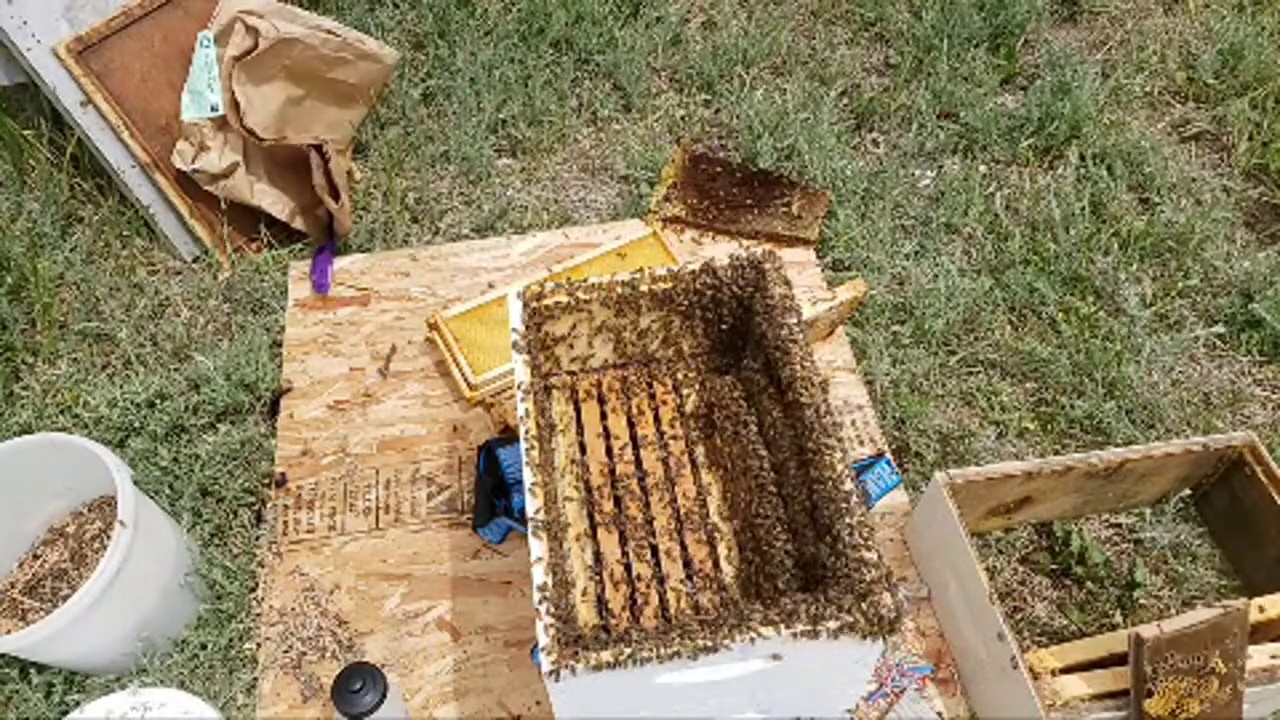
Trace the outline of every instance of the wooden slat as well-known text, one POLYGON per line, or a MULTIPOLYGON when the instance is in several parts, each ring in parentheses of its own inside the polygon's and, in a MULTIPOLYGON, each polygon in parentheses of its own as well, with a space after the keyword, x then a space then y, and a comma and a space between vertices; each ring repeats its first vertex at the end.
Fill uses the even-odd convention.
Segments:
MULTIPOLYGON (((1049 717, 1055 720, 1130 720, 1129 698, 1122 696, 1080 702, 1053 709, 1049 717)), ((1280 684, 1269 684, 1265 681, 1259 685, 1250 685, 1244 689, 1244 705, 1242 717, 1246 720, 1270 720, 1280 714, 1280 684)))
POLYGON ((610 627, 617 631, 625 630, 631 625, 630 604, 631 587, 625 563, 624 552, 618 530, 620 519, 617 515, 599 403, 597 383, 595 377, 584 377, 579 381, 578 390, 583 436, 586 449, 587 475, 595 521, 596 537, 601 557, 603 593, 607 608, 610 627))
POLYGON ((570 381, 553 385, 550 398, 552 423, 555 427, 554 467, 555 476, 546 480, 558 484, 557 489, 567 526, 565 532, 571 550, 569 560, 573 586, 573 596, 579 623, 584 630, 590 630, 600 625, 600 614, 597 599, 597 588, 593 570, 595 566, 596 545, 589 521, 587 502, 584 490, 583 465, 578 433, 575 407, 576 393, 570 381))
POLYGON ((868 292, 868 284, 861 278, 856 278, 832 289, 832 297, 804 306, 802 316, 807 341, 813 343, 832 335, 836 329, 842 327, 866 299, 868 292))
POLYGON ((1126 666, 1113 667, 1054 677, 1043 684, 1041 692, 1047 704, 1054 705, 1064 705, 1083 700, 1111 696, 1128 692, 1130 680, 1130 669, 1126 666))
MULTIPOLYGON (((1029 671, 1038 676, 1071 671, 1081 667, 1122 662, 1129 654, 1129 633, 1155 625, 1155 623, 1123 629, 1031 651, 1026 654, 1025 658, 1029 671)), ((1271 627, 1280 620, 1280 593, 1249 599, 1249 621, 1251 626, 1257 628, 1271 627)), ((1254 634, 1253 641, 1265 641, 1273 638, 1254 634)))
POLYGON ((1079 517, 1104 512, 1117 512, 1150 504, 1210 479, 1245 448, 1257 443, 1250 433, 1229 434, 1035 460, 947 471, 951 496, 966 528, 972 535, 1030 523, 1079 517))
MULTIPOLYGON (((710 462, 705 440, 691 423, 686 429, 686 443, 705 497, 709 519, 712 525, 714 543, 726 591, 731 598, 737 595, 736 579, 739 560, 737 543, 730 517, 723 482, 710 462)), ((678 389, 685 417, 694 417, 697 409, 697 393, 692 387, 682 386, 678 389)))
POLYGON ((990 600, 994 595, 948 493, 945 474, 939 473, 930 484, 914 510, 907 529, 907 539, 910 551, 921 576, 928 585, 939 622, 948 637, 967 699, 975 715, 984 718, 1037 718, 1043 716, 1043 710, 1034 688, 1030 684, 1016 641, 998 609, 990 600))
POLYGON ((651 547, 652 528, 647 508, 647 501, 642 491, 638 477, 635 448, 632 442, 628 420, 628 406, 622 375, 617 372, 606 372, 602 378, 601 387, 606 413, 606 423, 613 460, 614 488, 621 502, 625 545, 631 568, 631 578, 634 585, 636 610, 639 624, 648 629, 656 628, 662 620, 662 611, 651 547))
POLYGON ((1228 467, 1216 481, 1200 490, 1195 499, 1197 510, 1213 539, 1232 566, 1247 592, 1253 595, 1280 591, 1280 498, 1264 474, 1268 467, 1257 463, 1249 453, 1241 453, 1239 458, 1228 467))
POLYGON ((662 435, 668 451, 682 530, 694 574, 694 588, 699 608, 705 612, 713 612, 721 606, 721 582, 717 575, 713 553, 706 533, 704 507, 689 459, 689 452, 679 411, 679 400, 670 381, 666 379, 655 379, 653 383, 654 394, 662 435))
POLYGON ((1137 720, 1204 720, 1241 717, 1243 712, 1243 696, 1248 630, 1248 609, 1242 600, 1219 606, 1199 609, 1133 632, 1130 637, 1130 684, 1131 716, 1137 720))
MULTIPOLYGON (((1047 702, 1057 706, 1085 700, 1127 693, 1130 687, 1130 668, 1126 666, 1113 667, 1058 676, 1041 682, 1041 692, 1047 702)), ((1261 679, 1268 682, 1280 668, 1280 643, 1249 645, 1246 656, 1246 683, 1261 679)))
POLYGON ((687 616, 691 608, 682 551, 679 527, 672 490, 672 482, 663 463, 654 407, 649 399, 649 384, 646 378, 634 376, 628 380, 628 394, 639 445, 640 466, 645 478, 663 581, 662 585, 669 613, 673 621, 687 616))

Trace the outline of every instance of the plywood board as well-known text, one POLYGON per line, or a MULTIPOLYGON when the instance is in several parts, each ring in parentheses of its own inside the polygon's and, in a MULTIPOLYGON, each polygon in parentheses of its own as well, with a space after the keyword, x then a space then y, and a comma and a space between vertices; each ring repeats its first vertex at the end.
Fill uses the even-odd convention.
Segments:
POLYGON ((87 145, 109 171, 124 192, 144 213, 180 257, 190 260, 201 254, 203 244, 191 231, 180 213, 153 181, 145 169, 107 120, 93 104, 55 54, 56 44, 104 20, 127 4, 121 0, 29 0, 24 2, 0 3, 0 40, 79 134, 87 140, 87 145))
POLYGON ((951 496, 966 527, 975 534, 1042 521, 1075 518, 1103 512, 1117 512, 1147 505, 1211 479, 1257 440, 1250 433, 1235 433, 1133 447, 947 471, 951 496))
MULTIPOLYGON (((546 270, 573 257, 642 230, 644 224, 634 221, 338 258, 332 295, 324 298, 311 295, 305 262, 291 266, 283 350, 283 379, 293 389, 281 400, 276 461, 287 482, 269 500, 272 546, 263 566, 261 598, 263 617, 276 617, 298 607, 297 572, 325 586, 337 614, 346 621, 355 654, 384 665, 404 689, 413 716, 546 714, 546 689, 527 655, 535 639, 528 544, 518 536, 497 547, 486 545, 469 529, 474 448, 494 431, 490 416, 457 393, 443 357, 424 333, 425 318, 449 306, 546 270)), ((909 504, 901 488, 883 500, 872 514, 881 548, 909 597, 907 631, 889 641, 894 650, 913 653, 938 667, 938 691, 931 699, 947 708, 948 717, 968 717, 951 660, 919 578, 906 553, 902 532, 909 504)), ((259 714, 266 716, 318 716, 326 713, 324 696, 303 694, 308 677, 327 684, 341 659, 307 654, 299 661, 287 643, 264 632, 260 651, 259 714)), ((829 376, 833 407, 844 422, 850 460, 886 450, 867 392, 845 337, 833 336, 814 346, 815 359, 829 376)), ((790 247, 779 249, 803 305, 832 299, 813 249, 790 247)), ((678 256, 691 259, 730 254, 736 243, 680 231, 666 234, 678 256)))
POLYGON ((174 167, 169 157, 182 129, 178 111, 197 32, 206 28, 217 5, 217 0, 138 0, 110 18, 65 42, 56 49, 59 57, 86 94, 133 153, 141 167, 182 216, 191 230, 218 257, 255 247, 265 222, 276 232, 288 231, 254 208, 221 200, 174 167))

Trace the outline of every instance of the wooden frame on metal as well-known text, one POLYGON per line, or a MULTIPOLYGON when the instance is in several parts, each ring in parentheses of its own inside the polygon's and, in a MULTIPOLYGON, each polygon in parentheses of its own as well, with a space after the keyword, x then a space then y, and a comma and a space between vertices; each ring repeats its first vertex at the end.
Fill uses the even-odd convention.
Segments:
POLYGON ((217 0, 136 0, 99 24, 57 45, 53 51, 74 80, 134 157, 137 163, 195 236, 226 265, 235 250, 251 245, 257 233, 249 229, 275 223, 258 210, 219 199, 172 166, 166 140, 155 140, 170 134, 177 140, 181 86, 185 79, 196 33, 205 27, 217 7, 217 0), (140 44, 154 55, 145 59, 152 69, 140 76, 146 78, 132 97, 142 94, 144 107, 173 103, 162 110, 172 116, 156 120, 154 111, 150 116, 153 133, 144 132, 135 121, 126 98, 120 97, 92 66, 87 55, 109 42, 123 45, 131 67, 143 59, 134 56, 140 44), (125 40, 128 34, 140 32, 145 24, 153 24, 152 35, 163 40, 125 40), (156 79, 157 68, 163 68, 162 80, 156 79), (162 50, 165 57, 153 56, 162 50))
POLYGON ((74 0, 42 0, 38 2, 11 2, 0 4, 0 48, 5 48, 22 67, 26 75, 51 100, 71 126, 87 141, 87 145, 131 201, 137 205, 160 235, 167 239, 176 255, 191 261, 201 253, 201 244, 175 209, 137 160, 131 150, 86 95, 66 67, 59 60, 54 48, 70 32, 78 32, 108 16, 127 3, 123 0, 113 0, 88 4, 74 0))

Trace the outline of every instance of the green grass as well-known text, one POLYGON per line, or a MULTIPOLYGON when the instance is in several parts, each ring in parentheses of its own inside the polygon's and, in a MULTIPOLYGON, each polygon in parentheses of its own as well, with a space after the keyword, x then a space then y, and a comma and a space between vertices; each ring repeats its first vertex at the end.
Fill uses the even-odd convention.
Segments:
POLYGON ((265 410, 278 378, 278 347, 282 326, 284 257, 277 252, 242 262, 230 278, 220 279, 211 264, 188 265, 167 256, 137 213, 101 176, 84 150, 68 143, 64 130, 50 122, 51 111, 31 91, 8 91, 0 100, 0 110, 22 134, 4 136, 10 152, 0 171, 0 335, 0 438, 51 429, 83 434, 114 448, 133 467, 136 483, 184 526, 200 549, 200 577, 210 593, 198 622, 169 658, 156 661, 130 678, 85 678, 10 660, 0 661, 0 715, 7 717, 62 716, 80 702, 134 681, 190 687, 237 717, 251 712, 253 651, 251 606, 260 488, 272 469, 272 432, 265 410))
MULTIPOLYGON (((716 141, 741 158, 808 177, 836 195, 820 254, 832 275, 863 274, 876 292, 849 327, 891 444, 914 490, 938 468, 1226 430, 1251 428, 1280 451, 1279 193, 1280 11, 1265 1, 959 0, 656 3, 618 0, 528 0, 510 3, 319 0, 306 5, 385 39, 404 53, 394 84, 360 135, 356 233, 347 247, 364 251, 619 218, 640 212, 665 157, 679 137, 716 141)), ((285 260, 297 249, 241 260, 226 279, 207 263, 187 266, 169 259, 141 219, 29 92, 0 98, 0 437, 49 428, 85 433, 117 448, 135 468, 140 483, 196 536, 211 604, 174 654, 130 679, 88 679, 0 661, 0 715, 57 715, 92 695, 134 680, 180 684, 238 715, 251 711, 253 554, 261 483, 271 468, 272 429, 263 413, 277 380, 285 260)), ((1087 547, 1114 534, 1100 525, 1086 538, 1066 528, 984 544, 990 562, 1018 565, 1049 579, 1071 567, 1102 585, 1133 581, 1133 566, 1092 562, 1087 547)), ((1223 582, 1208 558, 1199 572, 1135 584, 1134 608, 1158 590, 1160 603, 1210 596, 1223 582)), ((1184 512, 1153 512, 1139 524, 1163 549, 1194 546, 1195 528, 1184 512)), ((1047 604, 1044 629, 1087 611, 1088 597, 1047 604)))

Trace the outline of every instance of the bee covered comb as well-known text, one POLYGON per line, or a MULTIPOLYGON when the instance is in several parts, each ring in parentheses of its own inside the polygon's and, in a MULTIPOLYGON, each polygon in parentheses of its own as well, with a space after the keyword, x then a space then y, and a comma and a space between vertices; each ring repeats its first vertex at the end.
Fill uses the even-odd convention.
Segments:
POLYGON ((650 208, 650 221, 675 224, 739 237, 769 240, 793 244, 816 245, 832 200, 831 193, 773 172, 752 167, 682 143, 677 148, 661 175, 650 208))

